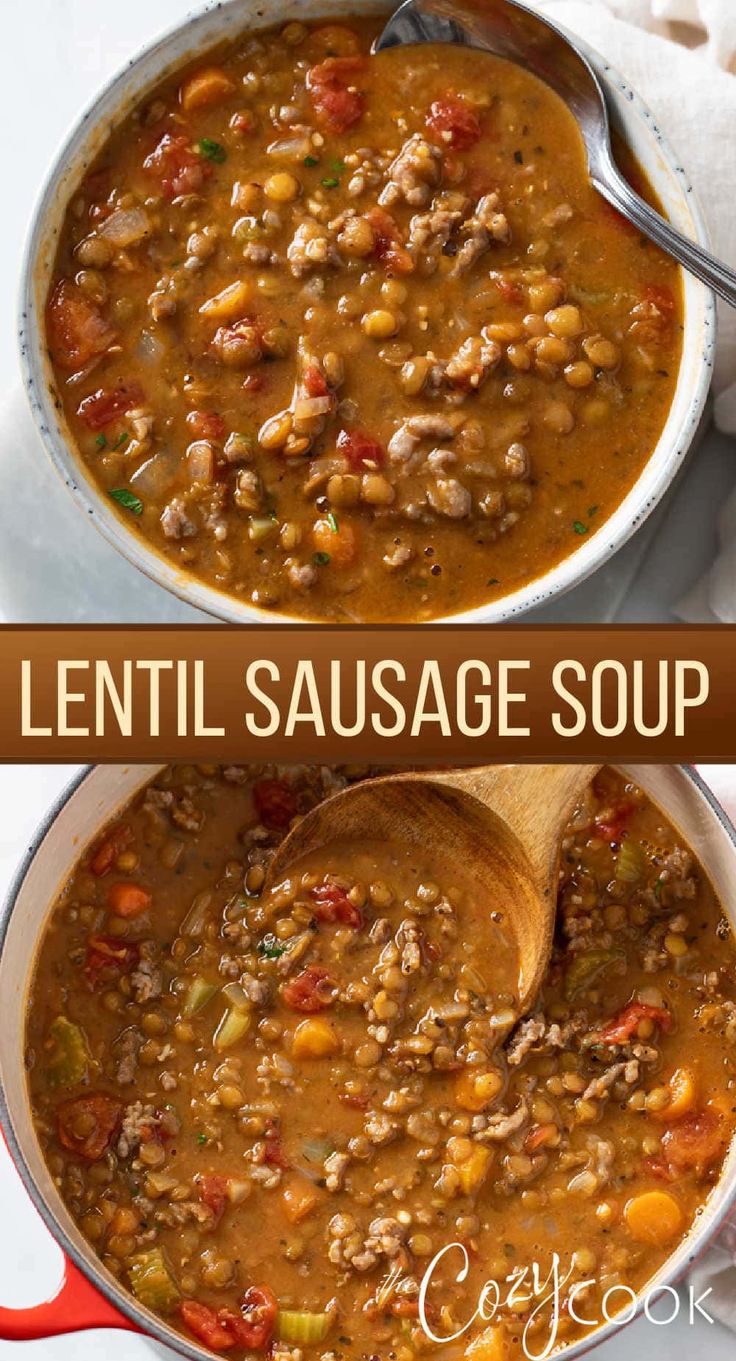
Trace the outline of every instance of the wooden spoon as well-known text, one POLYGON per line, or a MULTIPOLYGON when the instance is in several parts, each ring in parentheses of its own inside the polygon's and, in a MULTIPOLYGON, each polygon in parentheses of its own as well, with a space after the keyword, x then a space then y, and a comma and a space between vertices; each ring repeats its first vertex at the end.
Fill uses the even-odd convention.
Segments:
POLYGON ((595 765, 506 765, 446 771, 393 774, 357 783, 317 805, 288 833, 270 864, 267 888, 284 878, 299 862, 340 842, 390 843, 431 853, 442 863, 444 882, 470 882, 477 899, 485 894, 489 903, 504 903, 504 929, 515 939, 519 978, 504 980, 522 1012, 532 1007, 550 960, 556 908, 560 840, 565 824, 582 792, 600 767, 595 765))

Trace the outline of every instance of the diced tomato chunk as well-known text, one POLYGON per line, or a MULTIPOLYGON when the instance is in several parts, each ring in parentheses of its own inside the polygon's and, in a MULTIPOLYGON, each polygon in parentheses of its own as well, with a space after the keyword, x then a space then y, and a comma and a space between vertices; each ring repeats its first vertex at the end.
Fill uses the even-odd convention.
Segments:
POLYGON ((286 1005, 295 1010, 307 1013, 315 1013, 328 1007, 335 1001, 335 984, 328 971, 323 967, 316 965, 309 965, 294 978, 286 983, 280 992, 286 1005))
POLYGON ((326 881, 322 884, 316 886, 310 891, 315 904, 315 914, 318 920, 329 922, 339 922, 359 930, 363 923, 363 918, 360 909, 352 904, 345 889, 336 884, 326 881))
POLYGON ((267 1124, 264 1136, 265 1148, 265 1161, 271 1165, 287 1168, 289 1163, 283 1148, 280 1128, 277 1120, 270 1120, 267 1124))
POLYGON ((474 145, 480 140, 482 133, 481 123, 476 113, 463 97, 455 94, 449 94, 441 98, 433 101, 426 119, 427 126, 445 142, 449 143, 455 150, 465 150, 474 145))
POLYGON ((89 863, 90 872, 97 877, 102 877, 112 869, 119 854, 131 844, 134 838, 133 830, 126 824, 121 824, 111 830, 95 851, 89 863))
POLYGON ((126 918, 131 918, 139 915, 150 907, 152 900, 151 894, 140 886, 129 882, 121 881, 110 886, 107 895, 107 902, 109 907, 116 915, 126 918))
POLYGON ((692 1170, 701 1176, 720 1156, 728 1139, 721 1113, 706 1107, 687 1116, 665 1132, 662 1137, 663 1155, 672 1172, 679 1173, 692 1170))
POLYGON ((368 434, 359 430, 342 428, 339 433, 337 439, 337 447, 339 451, 346 459, 353 472, 361 472, 383 468, 386 458, 386 451, 383 445, 368 434))
POLYGON ((414 269, 414 260, 404 245, 399 227, 394 218, 382 208, 375 206, 364 215, 374 232, 374 254, 385 266, 387 273, 408 273, 414 269))
POLYGON ((73 372, 83 369, 95 359, 105 353, 115 338, 115 330, 106 320, 99 309, 74 282, 65 279, 58 283, 51 296, 47 308, 47 328, 50 351, 55 362, 63 369, 73 372))
POLYGON ((215 1352, 229 1351, 234 1346, 251 1350, 264 1350, 271 1341, 275 1327, 278 1305, 275 1297, 268 1287, 250 1287, 245 1293, 240 1305, 240 1312, 224 1308, 216 1311, 194 1300, 184 1300, 180 1306, 180 1313, 183 1321, 196 1338, 215 1352))
POLYGON ((667 1033, 672 1029, 672 1017, 670 1012, 663 1008, 640 1002, 632 1002, 607 1024, 602 1031, 600 1037, 601 1042, 607 1044, 624 1044, 631 1038, 642 1020, 649 1019, 667 1033))
POLYGON ((359 56, 330 57, 308 70, 306 80, 307 90, 317 117, 334 132, 344 132, 361 120, 365 108, 365 96, 354 88, 355 79, 365 70, 365 59, 359 56))
POLYGON ((120 1128, 123 1110, 123 1104, 104 1094, 98 1093, 80 1097, 62 1103, 57 1110, 57 1122, 59 1139, 63 1146, 75 1154, 91 1161, 99 1159, 107 1149, 120 1128))
POLYGON ((395 1317, 402 1318, 415 1319, 419 1317, 419 1303, 418 1298, 403 1298, 399 1297, 393 1299, 390 1305, 390 1312, 395 1317))
POLYGON ((221 441, 226 433, 227 427, 225 421, 218 413, 202 410, 195 410, 188 413, 186 420, 194 435, 198 439, 213 441, 221 441))
POLYGON ((329 395, 329 388, 325 378, 320 369, 313 365, 307 365, 302 376, 302 382, 307 394, 310 398, 320 397, 329 395))
POLYGON ((141 404, 144 399, 144 393, 136 383, 114 389, 101 389, 83 399, 78 408, 76 415, 93 431, 101 430, 113 422, 116 418, 141 404))
POLYGON ((188 136, 166 130, 153 150, 144 161, 144 169, 158 180, 164 197, 170 200, 183 195, 200 192, 212 173, 212 165, 195 151, 188 136))
POLYGON ((246 1349, 263 1350, 269 1345, 273 1336, 278 1309, 276 1297, 267 1286, 253 1286, 246 1290, 240 1304, 240 1314, 223 1311, 220 1316, 226 1327, 232 1330, 238 1345, 246 1349))
POLYGON ((634 805, 626 800, 621 800, 594 819, 593 828, 596 835, 611 843, 617 843, 621 841, 634 811, 634 805))
POLYGON ((218 1174, 204 1174, 197 1179, 197 1187, 199 1198, 212 1212, 216 1223, 220 1220, 228 1202, 228 1178, 218 1174))
POLYGON ((183 1322, 198 1340, 215 1352, 226 1351, 235 1346, 237 1340, 231 1331, 219 1321, 217 1313, 206 1305, 194 1300, 183 1300, 180 1306, 180 1312, 183 1322))
POLYGON ((516 280, 509 278, 498 271, 493 271, 490 277, 493 285, 505 303, 516 306, 521 305, 524 299, 524 294, 520 283, 516 280))
POLYGON ((138 963, 140 956, 140 948, 136 943, 124 941, 115 937, 103 936, 90 937, 84 967, 93 985, 102 973, 113 973, 118 974, 126 972, 138 963))
POLYGON ((287 827, 297 811, 296 795, 290 785, 285 780, 265 779, 254 784, 253 789, 254 802, 261 823, 271 830, 278 830, 287 827))

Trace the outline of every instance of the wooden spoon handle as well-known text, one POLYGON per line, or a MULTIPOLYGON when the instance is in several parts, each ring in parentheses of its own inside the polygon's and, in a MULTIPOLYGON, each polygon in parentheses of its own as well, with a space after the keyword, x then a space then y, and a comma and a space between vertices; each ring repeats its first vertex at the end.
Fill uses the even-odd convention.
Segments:
POLYGON ((556 864, 561 833, 579 798, 601 765, 551 765, 502 765, 444 772, 438 777, 440 782, 462 790, 478 799, 502 818, 518 838, 541 885, 547 884, 556 864))

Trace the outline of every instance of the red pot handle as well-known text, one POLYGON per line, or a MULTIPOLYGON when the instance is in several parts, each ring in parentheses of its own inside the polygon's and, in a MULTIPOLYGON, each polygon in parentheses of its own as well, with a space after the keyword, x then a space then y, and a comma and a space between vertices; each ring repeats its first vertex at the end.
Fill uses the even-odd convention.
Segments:
POLYGON ((56 1294, 50 1299, 35 1306, 24 1308, 0 1307, 0 1339, 12 1341, 24 1341, 97 1328, 113 1328, 141 1332, 139 1328, 103 1296, 65 1254, 63 1279, 56 1294))

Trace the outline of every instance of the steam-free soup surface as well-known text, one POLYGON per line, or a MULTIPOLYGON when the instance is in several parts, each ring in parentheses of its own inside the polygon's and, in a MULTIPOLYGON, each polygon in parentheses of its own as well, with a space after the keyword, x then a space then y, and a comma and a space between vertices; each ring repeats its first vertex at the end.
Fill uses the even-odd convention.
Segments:
MULTIPOLYGON (((471 1361, 509 1361, 540 1352, 553 1323, 527 1296, 534 1262, 544 1279, 559 1254, 559 1345, 585 1332, 570 1312, 601 1322, 604 1296, 617 1285, 639 1290, 679 1244, 707 1203, 733 1131, 736 1018, 733 945, 714 891, 691 853, 639 790, 605 771, 581 803, 563 837, 556 945, 535 1011, 522 1019, 499 962, 515 976, 504 903, 480 903, 471 884, 449 880, 439 848, 426 855, 399 845, 335 845, 266 892, 265 867, 292 819, 348 780, 342 771, 179 767, 165 772, 89 847, 51 914, 40 951, 28 1016, 28 1070, 34 1117, 45 1158, 70 1212, 107 1268, 145 1304, 186 1334, 236 1358, 269 1353, 280 1361, 410 1360, 434 1352, 424 1328, 449 1338, 471 1320, 483 1282, 497 1279, 502 1303, 492 1322, 476 1321, 437 1355, 471 1361), (456 1245, 431 1272, 424 1319, 419 1314, 419 1286, 437 1253, 456 1245)), ((611 1313, 629 1297, 620 1290, 608 1300, 611 1313)))
MULTIPOLYGON (((86 467, 127 525, 176 565, 218 589, 269 610, 333 620, 426 619, 472 607, 516 590, 570 554, 599 529, 635 481, 661 434, 675 386, 681 349, 681 298, 677 267, 617 216, 590 186, 578 125, 552 91, 526 71, 477 50, 422 46, 368 56, 376 22, 350 20, 237 38, 230 50, 211 53, 155 91, 117 128, 72 200, 60 241, 47 312, 48 342, 64 411, 86 467)), ((649 192, 637 167, 624 160, 640 190, 649 192)))

